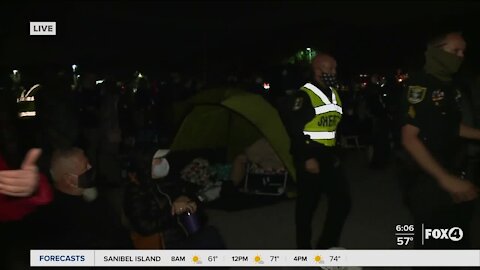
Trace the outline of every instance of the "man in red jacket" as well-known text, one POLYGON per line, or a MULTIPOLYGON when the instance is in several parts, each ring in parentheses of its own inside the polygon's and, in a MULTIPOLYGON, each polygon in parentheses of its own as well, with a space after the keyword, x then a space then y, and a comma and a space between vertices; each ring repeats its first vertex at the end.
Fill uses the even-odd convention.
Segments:
POLYGON ((20 169, 10 170, 0 154, 0 222, 19 220, 34 210, 37 206, 47 204, 52 200, 52 191, 46 177, 38 172, 38 168, 36 163, 41 153, 41 149, 31 149, 27 154, 20 169))

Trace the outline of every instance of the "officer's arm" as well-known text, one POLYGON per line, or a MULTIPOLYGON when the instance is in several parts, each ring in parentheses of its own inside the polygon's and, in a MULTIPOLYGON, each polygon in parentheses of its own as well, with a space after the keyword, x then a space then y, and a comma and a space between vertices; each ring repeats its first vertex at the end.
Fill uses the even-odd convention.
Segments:
POLYGON ((418 127, 408 124, 407 124, 402 127, 402 143, 404 147, 420 166, 421 168, 433 177, 441 184, 449 175, 447 171, 436 161, 429 151, 425 146, 418 136, 420 130, 418 127))
POLYGON ((299 91, 289 100, 287 110, 285 125, 286 128, 292 141, 292 146, 291 153, 300 161, 305 161, 315 156, 311 152, 310 154, 307 144, 310 139, 305 136, 303 132, 305 125, 315 117, 315 112, 308 95, 302 91, 299 91))
POLYGON ((443 168, 436 161, 424 145, 418 138, 419 128, 408 124, 402 127, 402 143, 406 149, 423 169, 433 177, 435 178, 440 186, 452 195, 453 200, 458 203, 473 200, 478 197, 479 189, 475 185, 468 181, 462 180, 455 176, 451 175, 443 168))
POLYGON ((479 140, 480 140, 480 129, 477 129, 461 123, 460 126, 460 137, 468 139, 479 140))

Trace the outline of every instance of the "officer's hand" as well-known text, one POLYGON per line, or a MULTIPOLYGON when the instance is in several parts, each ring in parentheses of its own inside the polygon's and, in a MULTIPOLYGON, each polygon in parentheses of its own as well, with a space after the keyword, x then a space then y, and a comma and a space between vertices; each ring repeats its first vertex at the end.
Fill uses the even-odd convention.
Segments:
POLYGON ((306 160, 305 164, 305 168, 307 172, 314 174, 318 174, 320 172, 319 170, 319 166, 318 161, 314 158, 309 158, 311 159, 306 160))
POLYGON ((8 170, 0 171, 0 194, 17 197, 26 197, 32 195, 36 191, 40 177, 39 176, 38 169, 36 163, 41 154, 41 149, 31 149, 27 154, 22 164, 21 169, 17 170, 8 170))
POLYGON ((454 201, 454 202, 458 203, 470 201, 474 200, 478 197, 479 189, 474 184, 469 181, 459 178, 455 176, 449 175, 440 181, 441 186, 445 190, 450 193, 454 201))

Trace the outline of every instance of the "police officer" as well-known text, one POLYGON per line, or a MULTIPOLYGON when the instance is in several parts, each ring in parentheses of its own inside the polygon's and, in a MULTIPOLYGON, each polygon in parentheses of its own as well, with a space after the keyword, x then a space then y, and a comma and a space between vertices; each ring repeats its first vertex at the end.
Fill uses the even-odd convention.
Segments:
POLYGON ((316 56, 312 62, 312 80, 304 85, 291 99, 285 119, 286 126, 291 138, 291 152, 294 158, 297 170, 298 194, 295 213, 297 246, 301 249, 311 249, 312 221, 314 212, 322 193, 327 194, 328 208, 323 233, 315 247, 319 249, 325 249, 337 246, 345 220, 350 208, 350 198, 346 180, 340 174, 339 165, 335 156, 336 130, 342 115, 342 104, 336 89, 338 85, 336 78, 336 60, 330 55, 322 53, 316 56))
MULTIPOLYGON (((458 163, 457 153, 460 148, 460 138, 480 140, 480 131, 462 124, 458 102, 460 97, 459 91, 455 90, 451 77, 457 72, 462 62, 466 46, 465 41, 460 33, 452 32, 434 38, 428 44, 425 55, 426 59, 425 65, 423 70, 409 79, 403 109, 402 144, 408 154, 402 169, 401 179, 404 189, 406 202, 413 216, 417 232, 415 236, 415 248, 439 249, 458 248, 469 248, 469 224, 472 217, 472 201, 478 197, 478 187, 461 175, 461 168, 458 163), (463 231, 463 238, 459 241, 426 239, 422 244, 422 223, 425 229, 446 229, 458 227, 463 231)), ((461 236, 459 230, 456 236, 461 236)))
POLYGON ((42 116, 40 112, 42 106, 41 93, 44 91, 39 83, 38 76, 35 74, 29 74, 27 80, 23 80, 19 70, 14 70, 11 76, 13 84, 12 89, 16 97, 17 111, 17 119, 19 120, 17 123, 20 151, 20 152, 24 153, 31 148, 40 147, 41 141, 42 140, 41 127, 42 116))
POLYGON ((18 117, 21 119, 29 119, 34 118, 37 114, 35 100, 35 96, 38 91, 40 88, 40 84, 35 84, 29 89, 23 89, 17 98, 17 102, 19 110, 18 113, 18 117))

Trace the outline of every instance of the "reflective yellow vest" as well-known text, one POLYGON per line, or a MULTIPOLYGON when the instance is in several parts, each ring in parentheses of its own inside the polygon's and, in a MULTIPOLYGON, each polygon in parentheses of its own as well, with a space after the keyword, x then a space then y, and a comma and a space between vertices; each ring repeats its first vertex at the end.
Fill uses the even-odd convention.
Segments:
POLYGON ((316 116, 308 123, 304 126, 304 134, 309 136, 311 140, 330 147, 336 145, 336 130, 343 114, 341 101, 336 89, 330 88, 332 91, 332 96, 330 100, 319 88, 310 83, 306 83, 301 89, 307 93, 315 110, 316 116))
POLYGON ((18 113, 19 118, 22 119, 28 119, 32 118, 36 116, 35 95, 38 90, 39 88, 40 90, 40 86, 41 85, 37 84, 33 86, 27 91, 26 89, 22 91, 20 95, 17 99, 18 113))

